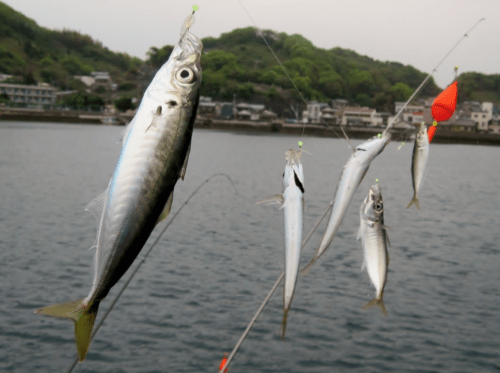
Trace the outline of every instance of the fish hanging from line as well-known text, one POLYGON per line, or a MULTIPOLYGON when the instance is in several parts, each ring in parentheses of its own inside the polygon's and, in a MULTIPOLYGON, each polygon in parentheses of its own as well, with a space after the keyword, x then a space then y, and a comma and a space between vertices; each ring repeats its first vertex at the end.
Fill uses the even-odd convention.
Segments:
POLYGON ((413 198, 408 205, 407 208, 411 207, 413 204, 420 210, 418 195, 424 179, 427 161, 429 154, 429 142, 426 123, 422 122, 419 128, 419 130, 415 139, 413 151, 411 173, 414 192, 413 198))
POLYGON ((367 196, 361 205, 360 214, 360 227, 358 232, 357 239, 361 238, 364 256, 364 260, 362 269, 366 269, 372 283, 376 290, 376 296, 362 308, 368 308, 378 304, 382 311, 387 317, 387 313, 383 299, 383 294, 387 279, 388 266, 390 261, 387 249, 389 241, 384 220, 384 215, 383 200, 381 190, 378 182, 371 187, 367 196))
POLYGON ((284 209, 285 251, 285 267, 283 305, 284 313, 282 324, 282 340, 285 335, 288 315, 295 290, 298 275, 302 241, 304 201, 304 182, 303 169, 300 159, 303 151, 291 149, 286 152, 286 164, 283 176, 283 194, 270 197, 257 203, 277 203, 282 205, 280 209, 284 209))
POLYGON ((365 142, 356 147, 353 153, 344 167, 334 196, 334 202, 332 211, 323 237, 314 257, 311 261, 301 272, 306 273, 315 262, 325 251, 331 243, 342 221, 356 191, 374 158, 382 152, 391 139, 391 134, 387 131, 385 134, 373 137, 365 142))
POLYGON ((194 12, 185 21, 182 27, 180 39, 169 59, 158 71, 145 93, 136 115, 128 126, 124 135, 122 151, 107 190, 88 205, 86 209, 94 214, 99 221, 94 262, 94 274, 93 285, 87 297, 76 301, 54 305, 38 309, 36 313, 71 319, 75 324, 75 335, 78 357, 81 362, 87 354, 94 323, 100 303, 124 274, 138 255, 157 223, 168 216, 173 198, 173 191, 177 180, 185 176, 196 112, 199 100, 201 79, 201 61, 202 42, 188 30, 194 22, 194 12))

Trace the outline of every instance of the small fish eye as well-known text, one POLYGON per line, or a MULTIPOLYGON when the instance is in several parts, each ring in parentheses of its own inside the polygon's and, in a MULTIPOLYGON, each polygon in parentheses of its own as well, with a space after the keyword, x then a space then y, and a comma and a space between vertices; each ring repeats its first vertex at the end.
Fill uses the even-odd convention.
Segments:
POLYGON ((176 78, 179 82, 184 83, 190 83, 194 82, 195 78, 195 76, 193 72, 190 68, 185 67, 181 69, 176 73, 176 78))
POLYGON ((375 206, 375 210, 377 211, 381 211, 383 207, 384 206, 380 203, 377 203, 375 206))

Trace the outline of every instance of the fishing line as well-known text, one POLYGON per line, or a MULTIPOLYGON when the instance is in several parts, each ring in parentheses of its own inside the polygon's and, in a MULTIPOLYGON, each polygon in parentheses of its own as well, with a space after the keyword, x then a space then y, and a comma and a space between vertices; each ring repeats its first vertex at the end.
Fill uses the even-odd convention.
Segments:
MULTIPOLYGON (((307 102, 303 96, 298 88, 293 81, 285 68, 267 41, 263 34, 261 30, 256 24, 240 0, 238 0, 243 9, 254 25, 257 30, 259 34, 266 44, 277 61, 296 90, 300 97, 307 107, 307 102)), ((331 127, 321 118, 319 119, 339 138, 343 138, 331 127)), ((305 126, 304 122, 301 138, 304 136, 305 126)), ((349 141, 347 136, 344 131, 344 134, 349 141)), ((352 148, 349 142, 349 146, 352 150, 352 148)))
MULTIPOLYGON (((254 324, 266 305, 283 278, 285 273, 284 270, 274 284, 270 291, 257 311, 254 315, 249 324, 238 341, 235 346, 222 369, 219 370, 220 373, 226 370, 242 343, 249 333, 254 324)), ((333 199, 327 208, 305 239, 302 244, 301 248, 303 248, 326 215, 332 209, 333 203, 333 199)))
MULTIPOLYGON (((237 190, 231 178, 226 174, 222 173, 218 173, 211 176, 200 184, 194 191, 185 201, 169 221, 141 260, 111 304, 107 311, 104 315, 99 324, 95 327, 92 335, 90 341, 92 341, 98 331, 124 291, 127 287, 139 269, 153 249, 159 241, 162 236, 166 231, 178 215, 188 203, 195 194, 207 183, 212 179, 217 176, 223 176, 227 178, 231 183, 237 195, 237 190)), ((69 369, 68 368, 67 373, 71 373, 78 362, 78 357, 76 357, 69 369)))
POLYGON ((388 124, 385 130, 383 132, 383 136, 391 128, 395 121, 410 102, 420 90, 430 77, 436 72, 438 68, 444 61, 461 42, 464 38, 468 37, 468 34, 482 21, 486 18, 481 18, 478 22, 463 35, 459 40, 448 52, 444 57, 429 74, 415 91, 402 107, 393 119, 388 124))

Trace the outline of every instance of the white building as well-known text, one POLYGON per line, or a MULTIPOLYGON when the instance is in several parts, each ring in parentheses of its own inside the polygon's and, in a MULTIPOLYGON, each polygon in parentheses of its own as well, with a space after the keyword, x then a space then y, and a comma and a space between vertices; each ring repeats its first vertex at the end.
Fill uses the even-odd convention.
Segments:
POLYGON ((307 106, 307 114, 308 122, 311 123, 318 123, 320 122, 321 112, 321 105, 314 101, 310 102, 307 106))
POLYGON ((10 102, 32 105, 54 105, 56 101, 55 88, 46 84, 42 84, 37 86, 0 83, 0 93, 4 93, 8 95, 10 102))
POLYGON ((366 126, 381 126, 383 122, 382 116, 374 109, 366 107, 347 107, 344 109, 341 125, 366 126))
MULTIPOLYGON (((424 111, 425 107, 422 105, 409 105, 405 107, 402 113, 399 117, 402 121, 410 123, 421 123, 424 119, 424 111)), ((395 102, 395 111, 396 115, 401 109, 404 106, 405 102, 395 102)))
POLYGON ((482 111, 472 111, 471 114, 471 119, 476 123, 478 130, 482 130, 487 131, 488 129, 488 125, 490 121, 493 117, 493 103, 489 102, 483 102, 481 106, 482 111))

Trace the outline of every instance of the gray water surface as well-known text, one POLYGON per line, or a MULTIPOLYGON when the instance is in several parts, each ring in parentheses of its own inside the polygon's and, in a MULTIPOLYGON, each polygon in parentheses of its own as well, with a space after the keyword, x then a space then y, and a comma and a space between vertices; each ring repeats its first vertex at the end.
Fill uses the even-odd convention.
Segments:
MULTIPOLYGON (((392 143, 374 161, 356 195, 331 246, 306 276, 299 278, 284 342, 279 335, 282 312, 282 286, 278 289, 232 363, 230 372, 491 372, 500 371, 500 216, 500 147, 432 144, 426 178, 420 194, 421 210, 405 208, 413 196, 410 171, 412 143, 397 151, 397 143, 392 143), (375 294, 367 274, 361 271, 362 255, 361 242, 354 240, 359 226, 359 206, 377 177, 383 190, 386 224, 391 226, 389 251, 391 260, 384 298, 389 315, 385 318, 378 308, 361 309, 375 294)), ((230 352, 284 267, 283 211, 274 206, 255 205, 258 200, 281 192, 286 150, 296 146, 299 138, 291 136, 245 135, 195 130, 186 179, 177 183, 172 211, 176 211, 199 184, 215 173, 228 173, 237 188, 237 195, 226 178, 215 178, 202 188, 175 220, 120 299, 90 347, 86 360, 77 366, 74 372, 216 372, 224 352, 230 352)), ((85 297, 91 288, 92 249, 98 223, 83 208, 106 188, 119 155, 121 128, 103 126, 0 122, 0 372, 66 372, 76 355, 72 322, 33 314, 35 308, 85 297)), ((304 148, 313 154, 303 156, 305 197, 304 235, 308 233, 332 199, 342 169, 351 152, 344 140, 304 137, 304 148)), ((311 259, 324 231, 324 221, 302 253, 302 265, 311 259)), ((102 303, 97 321, 101 318, 129 274, 128 272, 102 303)), ((157 226, 140 257, 162 230, 164 223, 157 226)))

